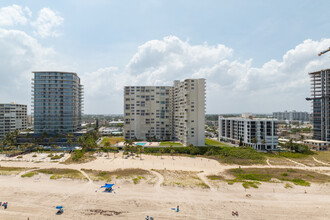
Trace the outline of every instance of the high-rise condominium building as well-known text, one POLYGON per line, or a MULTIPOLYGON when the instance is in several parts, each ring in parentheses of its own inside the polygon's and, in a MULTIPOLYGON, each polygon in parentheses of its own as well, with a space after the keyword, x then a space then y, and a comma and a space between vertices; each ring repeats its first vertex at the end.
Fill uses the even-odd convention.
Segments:
POLYGON ((0 140, 8 133, 18 130, 23 130, 27 128, 27 105, 18 104, 12 103, 8 104, 0 104, 0 140))
POLYGON ((219 140, 229 141, 233 142, 237 144, 242 141, 244 145, 250 146, 258 150, 264 151, 267 150, 272 150, 276 149, 278 144, 277 125, 277 120, 271 119, 264 119, 242 118, 224 118, 219 115, 219 140))
POLYGON ((124 131, 125 139, 132 139, 136 138, 145 140, 153 138, 163 140, 177 140, 181 142, 185 145, 203 146, 205 141, 205 133, 204 129, 205 119, 205 79, 187 79, 182 82, 178 81, 174 81, 174 86, 126 86, 124 89, 124 131))
POLYGON ((173 98, 174 120, 174 130, 175 138, 181 142, 185 145, 193 144, 195 146, 205 146, 205 87, 205 79, 187 79, 181 82, 178 80, 174 81, 173 98))
POLYGON ((76 73, 70 72, 43 71, 39 72, 34 72, 34 78, 32 83, 33 91, 33 97, 34 103, 33 107, 34 113, 34 133, 43 133, 45 132, 49 134, 60 133, 68 133, 77 131, 80 128, 82 120, 83 98, 83 87, 80 83, 80 79, 76 73))
POLYGON ((330 83, 330 69, 309 73, 311 80, 311 94, 312 98, 308 98, 307 100, 312 100, 313 110, 312 116, 313 126, 313 132, 314 130, 313 138, 317 140, 330 141, 330 83))
POLYGON ((278 120, 285 120, 294 121, 292 120, 299 121, 309 121, 309 113, 307 112, 288 111, 283 111, 285 112, 273 112, 273 118, 276 118, 278 120))

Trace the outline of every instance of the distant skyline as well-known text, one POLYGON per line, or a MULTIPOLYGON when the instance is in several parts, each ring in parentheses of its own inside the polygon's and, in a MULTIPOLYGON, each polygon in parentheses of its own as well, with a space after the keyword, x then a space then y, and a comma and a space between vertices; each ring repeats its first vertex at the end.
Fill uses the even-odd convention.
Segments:
POLYGON ((188 78, 205 78, 207 89, 206 114, 221 114, 247 112, 260 113, 269 113, 286 110, 311 111, 311 103, 304 99, 310 96, 309 72, 330 68, 330 53, 318 57, 318 53, 330 47, 330 28, 329 1, 311 1, 303 0, 281 1, 241 0, 229 1, 165 0, 161 1, 153 0, 120 1, 102 0, 87 1, 83 0, 66 0, 52 1, 48 0, 20 1, 5 0, 0 2, 0 103, 14 102, 28 105, 30 114, 31 100, 31 85, 32 71, 50 70, 76 72, 81 79, 85 89, 85 114, 123 114, 123 86, 128 85, 172 85, 173 81, 188 78))

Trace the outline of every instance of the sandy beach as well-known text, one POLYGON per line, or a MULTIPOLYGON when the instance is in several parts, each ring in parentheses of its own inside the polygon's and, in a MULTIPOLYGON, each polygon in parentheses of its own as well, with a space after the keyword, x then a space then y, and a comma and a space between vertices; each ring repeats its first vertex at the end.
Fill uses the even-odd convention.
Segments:
MULTIPOLYGON (((115 159, 112 153, 108 159, 104 155, 86 164, 73 164, 67 165, 50 161, 41 162, 19 161, 3 161, 7 159, 2 157, 0 163, 1 167, 28 167, 26 170, 17 175, 6 176, 0 175, 0 202, 8 201, 8 209, 0 208, 0 219, 107 219, 111 218, 130 219, 144 219, 147 215, 159 219, 330 219, 330 183, 320 184, 313 183, 310 187, 299 186, 295 185, 291 189, 284 188, 284 183, 262 183, 257 189, 253 188, 245 189, 240 182, 229 186, 226 182, 212 183, 207 179, 205 175, 221 173, 230 168, 237 168, 239 165, 225 165, 210 159, 195 157, 179 157, 163 156, 163 160, 158 156, 142 155, 142 161, 138 158, 123 159, 119 153, 115 159), (105 181, 93 181, 83 172, 89 180, 73 180, 67 179, 51 180, 48 175, 42 174, 28 178, 22 178, 20 175, 36 168, 53 168, 88 169, 110 171, 120 168, 140 168, 151 171, 155 176, 155 180, 151 184, 144 181, 138 184, 134 184, 126 180, 114 180, 114 193, 105 193, 99 188, 105 181), (160 173, 150 170, 166 170, 194 171, 210 188, 163 186, 164 178, 160 173), (58 217, 55 213, 58 205, 64 206, 64 213, 58 217), (179 205, 180 211, 176 212, 171 209, 179 205), (233 216, 231 211, 238 211, 239 216, 233 216)), ((301 169, 315 170, 319 172, 325 172, 329 174, 330 167, 301 167, 301 169)), ((252 166, 256 167, 270 167, 268 166, 252 166)), ((30 154, 25 156, 30 159, 30 154)))

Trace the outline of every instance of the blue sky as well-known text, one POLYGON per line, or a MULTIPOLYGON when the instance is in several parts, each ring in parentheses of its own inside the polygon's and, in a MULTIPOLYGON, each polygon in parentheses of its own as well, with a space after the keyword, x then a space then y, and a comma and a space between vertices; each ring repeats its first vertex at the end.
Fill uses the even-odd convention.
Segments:
POLYGON ((329 1, 200 1, 160 1, 152 0, 110 1, 102 0, 89 1, 75 0, 49 1, 0 1, 0 8, 0 18, 9 18, 8 9, 15 5, 23 10, 21 14, 16 14, 10 22, 0 24, 0 50, 0 56, 6 57, 6 62, 0 62, 0 66, 3 70, 0 84, 6 85, 0 91, 0 102, 14 101, 29 104, 30 100, 26 91, 31 89, 28 79, 32 70, 54 69, 70 71, 76 71, 82 79, 86 89, 85 113, 122 113, 122 86, 138 84, 169 84, 177 78, 181 80, 188 77, 202 77, 207 79, 207 113, 268 112, 291 109, 310 111, 310 104, 303 99, 309 95, 308 72, 330 67, 329 55, 317 58, 317 52, 330 46, 329 40, 330 22, 328 10, 330 5, 329 1), (22 46, 18 42, 24 39, 31 38, 34 43, 22 46), (33 51, 27 56, 16 53, 21 49, 33 51), (17 87, 16 91, 12 93, 5 92, 6 86, 17 87), (15 39, 15 30, 21 34, 20 39, 15 39), (20 65, 7 65, 18 60, 20 65), (12 80, 9 75, 23 80, 12 80), (49 51, 40 55, 42 50, 49 51), (13 43, 8 46, 8 41, 13 43))

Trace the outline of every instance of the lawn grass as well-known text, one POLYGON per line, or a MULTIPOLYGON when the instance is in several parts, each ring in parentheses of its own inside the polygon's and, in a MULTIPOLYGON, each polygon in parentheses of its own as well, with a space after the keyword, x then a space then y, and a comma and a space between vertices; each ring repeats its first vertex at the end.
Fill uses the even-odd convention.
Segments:
POLYGON ((101 144, 103 147, 106 142, 110 142, 111 145, 115 145, 118 141, 119 144, 119 142, 123 142, 124 141, 124 137, 107 137, 103 138, 103 139, 101 143, 101 144))
POLYGON ((114 179, 130 179, 135 184, 139 183, 142 179, 146 180, 150 180, 153 176, 149 171, 137 168, 133 168, 129 169, 119 169, 112 171, 90 170, 92 169, 81 169, 94 181, 104 181, 109 182, 113 180, 114 179))
POLYGON ((233 147, 229 145, 222 142, 220 142, 216 140, 206 138, 205 141, 205 145, 211 146, 215 146, 228 147, 233 147))
POLYGON ((164 181, 161 185, 168 186, 174 186, 185 187, 196 188, 194 187, 203 188, 209 188, 209 186, 202 181, 197 175, 200 172, 192 171, 191 171, 171 170, 154 170, 164 176, 164 181))
POLYGON ((29 168, 19 167, 1 167, 0 165, 0 175, 16 175, 23 171, 28 169, 29 168))
POLYGON ((179 146, 184 146, 180 143, 176 142, 161 142, 159 146, 173 146, 174 148, 174 146, 178 147, 179 146))
POLYGON ((47 169, 42 169, 34 170, 33 172, 41 173, 45 174, 50 175, 50 179, 58 179, 65 178, 83 180, 87 180, 86 178, 80 171, 72 169, 62 169, 51 168, 47 169))

